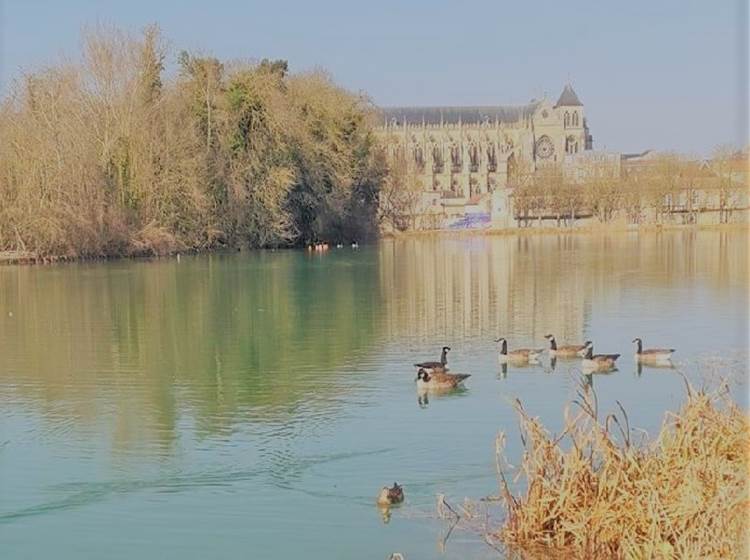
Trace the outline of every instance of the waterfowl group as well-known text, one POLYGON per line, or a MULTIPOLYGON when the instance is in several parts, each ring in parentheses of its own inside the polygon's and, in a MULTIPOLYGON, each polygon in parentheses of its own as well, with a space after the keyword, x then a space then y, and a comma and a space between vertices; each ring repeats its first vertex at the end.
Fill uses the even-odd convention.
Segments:
MULTIPOLYGON (((330 247, 328 242, 322 241, 324 242, 319 242, 309 243, 307 246, 307 250, 311 252, 324 252, 328 251, 330 247)), ((359 245, 357 241, 351 243, 351 249, 358 249, 359 245)), ((334 245, 336 249, 341 249, 345 246, 340 242, 338 242, 334 245)))
POLYGON ((536 362, 543 352, 543 348, 538 349, 520 348, 521 349, 508 350, 507 340, 502 337, 495 340, 495 341, 499 346, 499 361, 502 363, 509 362, 513 362, 521 364, 524 363, 536 362))
MULTIPOLYGON (((594 354, 593 342, 588 340, 581 344, 558 345, 554 334, 548 334, 544 336, 548 343, 547 353, 553 370, 558 359, 568 359, 581 358, 581 369, 586 373, 601 373, 615 371, 616 363, 621 354, 617 353, 607 354, 594 354)), ((459 387, 471 374, 448 373, 448 353, 452 348, 443 345, 439 361, 425 361, 413 364, 418 370, 416 381, 418 389, 423 392, 427 390, 449 390, 459 387)), ((503 336, 494 341, 498 346, 498 359, 504 368, 509 364, 519 366, 538 364, 541 356, 545 352, 545 348, 524 348, 508 349, 508 340, 503 336)), ((642 338, 635 338, 632 342, 636 345, 635 360, 639 368, 643 365, 657 367, 671 367, 671 358, 675 348, 659 348, 643 349, 642 338)))
MULTIPOLYGON (((449 392, 460 387, 471 374, 455 373, 448 373, 448 353, 452 348, 443 345, 439 361, 426 361, 414 364, 418 369, 416 381, 418 392, 425 395, 432 391, 444 391, 449 392)), ((589 340, 581 344, 558 345, 554 335, 548 334, 544 336, 549 345, 546 350, 553 364, 558 358, 582 358, 581 366, 584 373, 605 372, 614 371, 616 362, 621 354, 594 354, 593 342, 589 340)), ((535 363, 544 352, 544 348, 520 348, 509 350, 507 338, 501 337, 495 340, 499 347, 498 352, 500 361, 505 369, 508 363, 519 365, 535 363)), ((639 368, 644 364, 652 364, 656 365, 671 364, 671 356, 676 350, 672 348, 660 348, 644 349, 641 338, 635 338, 632 342, 636 345, 635 360, 639 368)), ((377 498, 377 504, 387 513, 389 506, 403 502, 404 496, 403 488, 395 482, 392 487, 383 487, 377 498)))

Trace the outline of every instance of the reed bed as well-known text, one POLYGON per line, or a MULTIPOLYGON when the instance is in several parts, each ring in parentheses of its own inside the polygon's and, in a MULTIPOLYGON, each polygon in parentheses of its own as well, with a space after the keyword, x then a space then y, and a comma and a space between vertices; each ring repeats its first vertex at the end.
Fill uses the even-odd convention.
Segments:
POLYGON ((500 492, 508 511, 503 525, 486 536, 493 541, 501 540, 513 555, 525 558, 559 557, 596 558, 748 558, 748 456, 750 448, 750 424, 747 414, 730 400, 725 390, 712 392, 696 391, 688 384, 687 402, 675 413, 668 412, 658 435, 650 441, 645 435, 635 442, 626 412, 618 402, 619 412, 599 419, 596 394, 582 386, 577 398, 565 411, 565 426, 561 435, 552 435, 516 401, 524 449, 519 476, 525 479, 525 491, 514 496, 502 465, 505 436, 501 433, 497 439, 500 492))

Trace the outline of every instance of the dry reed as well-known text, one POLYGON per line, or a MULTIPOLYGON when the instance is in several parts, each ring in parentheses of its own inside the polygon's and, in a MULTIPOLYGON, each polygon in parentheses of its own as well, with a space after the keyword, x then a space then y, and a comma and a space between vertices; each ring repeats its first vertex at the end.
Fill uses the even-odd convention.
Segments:
POLYGON ((726 396, 726 391, 698 392, 688 385, 688 399, 677 413, 668 412, 658 436, 652 441, 632 442, 628 417, 621 405, 619 414, 598 420, 596 394, 584 388, 565 414, 565 427, 561 435, 553 436, 516 401, 525 449, 519 475, 526 479, 525 495, 514 496, 499 463, 503 456, 504 434, 498 436, 498 468, 502 496, 508 509, 504 526, 490 535, 522 557, 630 558, 746 558, 748 521, 748 455, 750 448, 749 417, 726 396))

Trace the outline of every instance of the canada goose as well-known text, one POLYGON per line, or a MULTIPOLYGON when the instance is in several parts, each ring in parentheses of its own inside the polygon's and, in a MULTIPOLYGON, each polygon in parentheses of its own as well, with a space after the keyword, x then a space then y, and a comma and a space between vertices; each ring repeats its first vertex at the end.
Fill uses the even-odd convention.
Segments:
POLYGON ((591 341, 587 341, 586 346, 586 352, 582 361, 583 370, 605 370, 613 368, 615 366, 615 362, 620 355, 621 354, 601 354, 593 355, 593 344, 591 341))
POLYGON ((550 357, 565 358, 581 357, 586 348, 586 344, 578 345, 566 345, 558 346, 554 335, 549 334, 544 337, 548 340, 550 345, 548 350, 550 357))
POLYGON ((440 361, 427 361, 419 363, 414 364, 414 367, 421 368, 429 370, 438 371, 444 371, 449 369, 447 365, 447 354, 452 348, 445 346, 442 348, 440 361))
POLYGON ((672 348, 668 349, 659 349, 655 348, 651 349, 643 349, 642 345, 642 341, 640 338, 636 338, 631 341, 637 345, 636 349, 635 358, 636 362, 649 363, 664 363, 670 361, 672 355, 676 350, 672 348))
POLYGON ((455 388, 471 375, 469 374, 456 374, 446 373, 442 371, 437 371, 430 373, 421 367, 418 372, 416 381, 418 390, 452 389, 455 388))
POLYGON ((543 349, 530 349, 524 348, 508 351, 506 339, 502 337, 495 340, 496 343, 500 344, 499 359, 502 362, 513 362, 522 363, 535 362, 543 352, 543 349))
POLYGON ((392 488, 384 487, 382 488, 377 498, 377 504, 381 506, 388 506, 402 503, 404 500, 404 495, 403 488, 395 482, 392 488))
POLYGON ((357 241, 353 241, 355 242, 352 242, 351 247, 353 249, 358 249, 359 247, 359 245, 357 241))

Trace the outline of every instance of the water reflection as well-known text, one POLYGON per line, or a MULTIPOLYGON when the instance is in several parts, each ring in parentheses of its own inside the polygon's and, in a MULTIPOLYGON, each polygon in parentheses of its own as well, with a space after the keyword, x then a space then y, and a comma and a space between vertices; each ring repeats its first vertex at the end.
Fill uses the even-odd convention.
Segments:
POLYGON ((384 242, 380 252, 380 282, 386 314, 386 329, 390 337, 413 337, 420 341, 447 341, 469 337, 508 335, 519 344, 548 347, 543 335, 553 331, 559 340, 581 340, 591 321, 592 300, 601 300, 614 312, 628 312, 618 308, 618 302, 631 290, 662 290, 659 306, 681 305, 682 287, 690 290, 695 279, 718 290, 743 282, 747 275, 747 245, 744 231, 679 231, 657 234, 630 234, 523 236, 489 237, 443 240, 409 239, 384 242))
POLYGON ((420 408, 427 408, 433 400, 447 399, 465 396, 469 393, 469 388, 462 386, 453 388, 423 389, 417 389, 417 401, 420 408))
POLYGON ((59 266, 50 268, 10 267, 0 269, 0 382, 5 386, 4 396, 38 408, 58 426, 64 417, 78 424, 101 427, 104 417, 115 450, 125 451, 146 442, 170 449, 178 436, 180 415, 189 414, 200 437, 228 437, 237 422, 257 421, 277 425, 270 437, 282 437, 295 431, 294 418, 304 417, 306 425, 323 423, 347 389, 334 381, 339 369, 361 356, 375 334, 375 315, 380 295, 375 268, 364 262, 355 267, 345 258, 320 262, 292 252, 244 256, 214 256, 168 261, 59 266))

